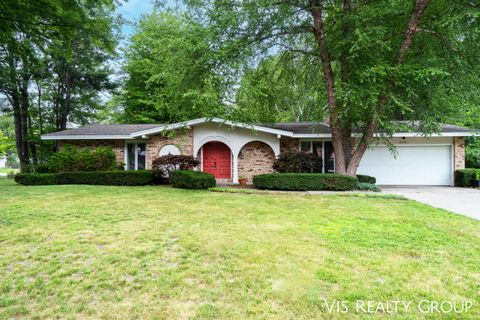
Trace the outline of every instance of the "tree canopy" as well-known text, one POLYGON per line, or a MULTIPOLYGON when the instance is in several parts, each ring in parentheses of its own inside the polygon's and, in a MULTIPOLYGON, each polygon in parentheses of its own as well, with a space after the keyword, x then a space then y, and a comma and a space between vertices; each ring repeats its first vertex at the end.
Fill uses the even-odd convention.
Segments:
POLYGON ((477 3, 462 0, 370 1, 332 1, 326 0, 292 1, 188 0, 192 15, 201 21, 205 21, 211 29, 221 50, 233 59, 256 59, 262 61, 282 50, 301 55, 314 56, 322 67, 321 73, 324 85, 323 94, 326 98, 335 151, 337 172, 341 173, 354 174, 367 147, 373 140, 375 131, 381 130, 391 134, 405 125, 396 120, 420 120, 420 129, 428 134, 438 129, 438 124, 452 117, 458 110, 459 104, 473 103, 478 97, 468 80, 479 75, 479 12, 477 3), (350 136, 353 128, 358 128, 362 134, 353 154, 350 136))
POLYGON ((221 102, 222 91, 220 77, 214 72, 216 62, 214 58, 214 52, 209 44, 207 31, 204 27, 182 15, 155 11, 150 14, 142 17, 126 51, 124 69, 126 77, 119 101, 124 110, 122 121, 140 123, 171 123, 206 116, 220 116, 225 113, 225 109, 221 102))

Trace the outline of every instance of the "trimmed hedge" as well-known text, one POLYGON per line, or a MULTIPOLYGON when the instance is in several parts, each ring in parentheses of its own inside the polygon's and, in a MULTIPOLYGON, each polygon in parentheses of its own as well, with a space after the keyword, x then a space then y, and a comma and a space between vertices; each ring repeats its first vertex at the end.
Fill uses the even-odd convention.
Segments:
POLYGON ((474 181, 476 180, 480 180, 480 169, 476 169, 471 168, 467 169, 455 170, 455 186, 462 187, 473 187, 474 185, 474 181))
POLYGON ((152 171, 142 171, 110 171, 88 172, 76 172, 54 173, 20 173, 15 176, 15 181, 20 184, 25 185, 55 185, 74 184, 97 185, 133 186, 148 185, 154 183, 154 175, 152 171))
POLYGON ((211 174, 205 172, 186 170, 177 170, 170 173, 170 182, 174 188, 195 189, 207 189, 216 186, 216 182, 215 177, 211 174))
POLYGON ((253 183, 258 189, 277 190, 301 191, 310 190, 326 190, 339 191, 352 190, 356 189, 358 181, 357 178, 349 176, 336 174, 296 173, 275 173, 271 174, 266 174, 258 175, 253 177, 253 183))
POLYGON ((359 183, 365 183, 372 184, 376 184, 376 178, 372 176, 364 175, 356 175, 357 178, 359 183))

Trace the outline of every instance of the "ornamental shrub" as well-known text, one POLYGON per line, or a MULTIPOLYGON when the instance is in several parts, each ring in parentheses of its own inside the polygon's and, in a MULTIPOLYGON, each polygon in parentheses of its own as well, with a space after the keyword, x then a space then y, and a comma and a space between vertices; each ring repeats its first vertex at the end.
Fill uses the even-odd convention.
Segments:
POLYGON ((379 187, 376 185, 371 183, 359 182, 357 185, 357 190, 366 191, 379 192, 381 191, 379 187))
POLYGON ((215 177, 211 174, 205 172, 186 170, 177 170, 170 173, 170 182, 174 188, 195 189, 206 189, 211 188, 216 186, 216 182, 215 177))
POLYGON ((480 169, 467 168, 467 169, 456 170, 455 173, 455 186, 462 187, 473 187, 474 185, 474 181, 476 180, 480 180, 480 169))
POLYGON ((191 156, 183 155, 166 155, 157 158, 153 160, 152 164, 152 168, 156 176, 161 182, 165 182, 172 172, 178 170, 191 170, 197 166, 201 163, 195 159, 191 156))
POLYGON ((363 183, 374 184, 376 183, 376 178, 372 176, 364 175, 356 175, 357 178, 359 183, 363 183))
POLYGON ((299 151, 293 151, 281 153, 278 159, 274 163, 273 168, 276 172, 285 173, 301 173, 322 172, 322 159, 316 155, 312 153, 307 153, 299 151))
POLYGON ((343 191, 356 189, 358 181, 357 178, 345 175, 334 174, 306 173, 274 173, 272 174, 266 174, 258 175, 253 177, 253 183, 258 189, 279 190, 301 191, 310 190, 322 190, 343 191))
POLYGON ((74 184, 97 185, 133 186, 154 184, 154 176, 153 171, 141 170, 138 171, 113 171, 91 172, 74 172, 52 173, 20 173, 15 176, 15 181, 20 184, 25 185, 49 185, 74 184))
POLYGON ((37 172, 41 173, 44 172, 77 172, 100 171, 109 171, 118 170, 119 168, 116 163, 116 156, 114 150, 109 147, 98 147, 94 149, 90 148, 78 148, 77 146, 69 145, 64 145, 62 149, 52 155, 45 166, 37 167, 37 172))

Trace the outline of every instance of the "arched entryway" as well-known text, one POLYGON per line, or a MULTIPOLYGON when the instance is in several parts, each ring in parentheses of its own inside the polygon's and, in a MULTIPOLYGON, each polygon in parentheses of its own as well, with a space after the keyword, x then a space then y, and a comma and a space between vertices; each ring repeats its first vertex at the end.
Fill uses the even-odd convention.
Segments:
POLYGON ((273 165, 276 158, 274 152, 271 147, 267 144, 263 142, 259 141, 252 141, 245 144, 241 149, 238 156, 238 176, 246 178, 248 183, 252 183, 252 178, 256 175, 268 173, 273 173, 273 165))
POLYGON ((202 171, 210 173, 218 179, 232 179, 232 154, 230 148, 226 144, 216 141, 205 143, 202 148, 202 171))

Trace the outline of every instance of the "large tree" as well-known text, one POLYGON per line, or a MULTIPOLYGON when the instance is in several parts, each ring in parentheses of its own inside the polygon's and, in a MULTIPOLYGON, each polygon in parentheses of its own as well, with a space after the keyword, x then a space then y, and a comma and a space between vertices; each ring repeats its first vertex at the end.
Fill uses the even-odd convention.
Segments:
POLYGON ((207 30, 199 24, 182 15, 169 12, 155 12, 140 18, 135 34, 131 37, 129 46, 126 52, 124 69, 126 76, 124 88, 117 100, 124 110, 124 114, 121 120, 125 122, 150 123, 168 123, 186 120, 197 117, 221 115, 224 110, 221 100, 220 77, 213 72, 216 62, 212 48, 209 46, 207 30))
POLYGON ((265 0, 261 1, 221 0, 210 1, 190 0, 191 13, 209 25, 222 51, 232 59, 264 59, 280 50, 316 56, 320 64, 334 148, 337 173, 354 174, 367 148, 372 143, 376 132, 385 132, 385 138, 406 124, 397 120, 420 120, 419 129, 426 133, 438 130, 438 124, 452 114, 468 97, 458 93, 476 89, 459 80, 479 73, 479 21, 478 6, 475 2, 460 0, 371 1, 361 0, 265 0), (360 131, 360 137, 353 146, 351 137, 354 129, 360 131), (456 98, 444 101, 445 91, 456 98))
POLYGON ((27 169, 32 161, 36 163, 38 135, 45 131, 65 129, 68 121, 80 123, 98 105, 99 93, 108 86, 108 78, 109 72, 106 64, 113 52, 115 44, 115 33, 117 21, 114 15, 114 0, 67 0, 63 1, 55 0, 21 1, 5 0, 0 5, 0 88, 0 93, 8 99, 8 106, 5 110, 13 115, 15 127, 16 147, 22 170, 27 169))
POLYGON ((299 55, 291 52, 279 52, 278 54, 262 61, 258 65, 246 70, 240 82, 231 118, 243 122, 256 122, 261 123, 291 121, 303 121, 322 120, 325 116, 324 108, 326 104, 325 94, 322 90, 323 82, 321 75, 321 64, 316 60, 316 56, 299 55))

